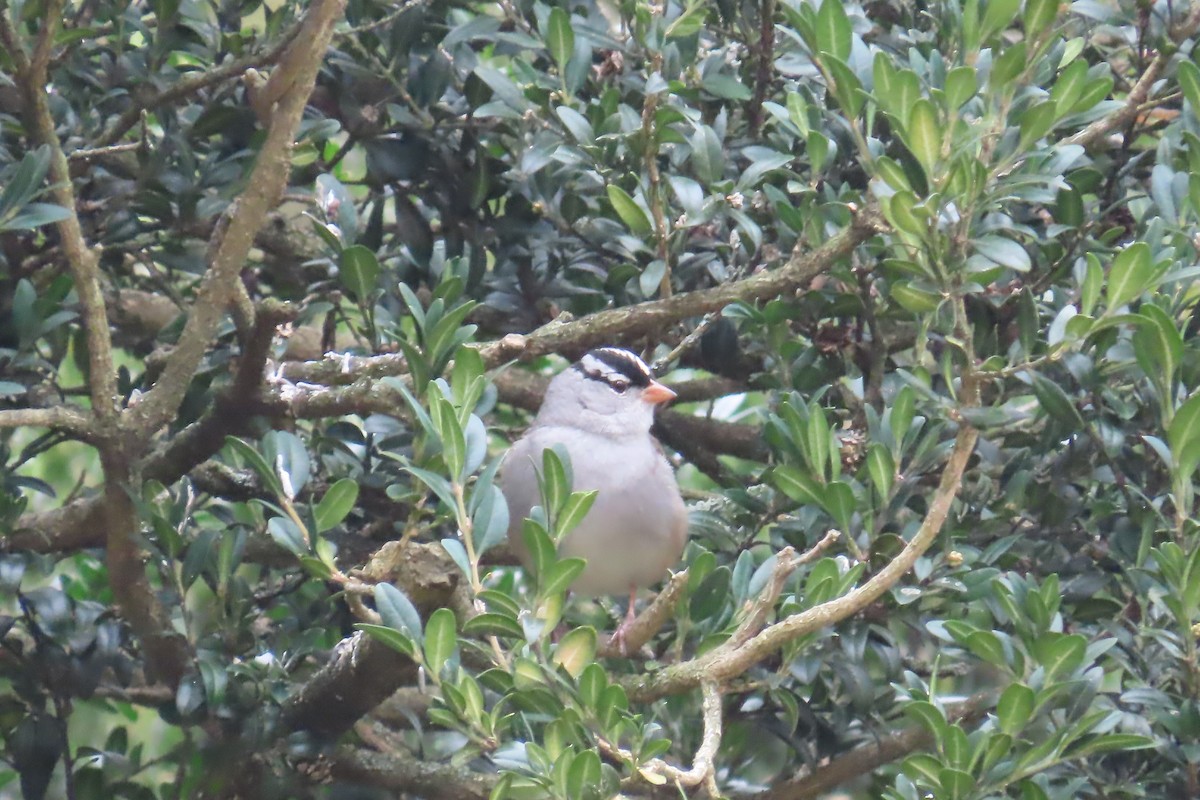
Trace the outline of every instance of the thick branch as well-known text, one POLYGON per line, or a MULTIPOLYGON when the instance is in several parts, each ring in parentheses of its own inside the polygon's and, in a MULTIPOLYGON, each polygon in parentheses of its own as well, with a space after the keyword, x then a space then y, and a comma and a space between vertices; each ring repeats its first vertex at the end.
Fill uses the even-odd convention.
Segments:
MULTIPOLYGON (((798 247, 782 268, 718 286, 675 295, 669 298, 601 311, 567 322, 555 320, 526 335, 510 334, 498 340, 478 345, 486 366, 492 369, 514 358, 528 359, 549 353, 577 354, 591 347, 629 342, 661 330, 669 324, 718 310, 734 302, 766 300, 798 290, 810 279, 825 271, 863 242, 886 229, 886 222, 874 207, 855 211, 849 227, 815 250, 803 253, 798 247)), ((402 355, 350 356, 331 354, 320 361, 287 364, 280 369, 280 377, 290 381, 331 385, 352 383, 365 377, 376 378, 407 374, 407 364, 402 355)))
POLYGON ((87 244, 79 221, 69 165, 58 138, 49 102, 47 70, 52 44, 62 17, 65 0, 51 0, 41 16, 44 25, 31 58, 27 59, 5 17, 1 22, 0 37, 10 49, 22 93, 25 116, 33 139, 50 150, 49 174, 52 186, 50 192, 56 203, 67 211, 67 216, 55 224, 66 260, 71 272, 80 303, 88 350, 88 382, 94 414, 102 420, 112 420, 116 414, 114 403, 116 388, 110 333, 101 287, 97 255, 87 244))
MULTIPOLYGON (((924 726, 915 726, 892 734, 876 742, 859 747, 834 759, 812 771, 807 771, 764 791, 743 796, 744 800, 812 800, 840 786, 870 773, 879 767, 897 760, 932 744, 932 736, 924 726)), ((970 723, 982 717, 995 699, 995 692, 982 692, 945 709, 947 718, 951 723, 970 723)))
MULTIPOLYGON (((385 700, 399 688, 415 682, 418 668, 415 663, 378 641, 357 633, 340 644, 330 662, 282 704, 282 721, 289 731, 308 731, 333 738, 351 728, 355 722, 385 700)), ((395 541, 384 546, 364 571, 379 580, 387 577, 381 572, 395 572, 395 582, 402 587, 424 619, 437 608, 455 605, 454 593, 462 591, 456 578, 461 574, 440 544, 426 545, 410 542, 402 547, 395 541)))
MULTIPOLYGON (((143 459, 139 465, 143 480, 154 480, 169 485, 223 448, 226 435, 238 433, 251 421, 246 409, 253 403, 262 379, 264 366, 276 326, 293 318, 298 309, 290 305, 269 301, 262 304, 256 313, 256 329, 246 344, 231 386, 219 394, 210 412, 181 431, 167 444, 143 459)), ((80 499, 62 507, 45 512, 25 514, 0 542, 0 551, 65 552, 103 545, 104 530, 100 520, 101 499, 95 496, 80 499)))
POLYGON ((834 624, 863 610, 899 581, 933 542, 943 525, 960 487, 963 474, 977 438, 977 430, 963 423, 924 520, 916 535, 892 561, 861 586, 842 596, 789 617, 767 628, 740 646, 732 647, 724 645, 699 658, 674 665, 632 681, 626 686, 630 699, 639 702, 647 702, 662 696, 686 691, 706 680, 725 681, 740 675, 789 642, 809 633, 834 624))
POLYGON ((174 689, 186 671, 193 654, 187 639, 173 629, 170 617, 148 579, 139 534, 139 519, 130 493, 140 492, 140 487, 129 470, 125 455, 117 444, 100 452, 106 480, 101 502, 102 531, 106 542, 106 565, 109 575, 108 579, 118 610, 139 640, 145 657, 147 679, 151 682, 161 682, 174 689))
POLYGON ((886 229, 886 223, 876 208, 855 211, 848 227, 815 250, 804 254, 797 248, 785 266, 777 270, 756 274, 743 280, 621 308, 604 310, 570 322, 551 322, 523 337, 509 337, 481 346, 480 351, 486 366, 494 367, 514 358, 526 359, 549 353, 575 353, 592 347, 630 341, 654 333, 679 320, 702 315, 738 301, 749 302, 774 298, 797 290, 805 283, 851 253, 858 245, 886 229))
POLYGON ((487 800, 498 777, 494 774, 478 773, 466 767, 418 759, 399 750, 383 753, 343 747, 331 757, 331 774, 335 779, 376 787, 390 791, 435 800, 487 800))
POLYGON ((345 0, 315 0, 306 13, 301 34, 294 40, 277 71, 289 73, 279 79, 287 84, 273 108, 270 127, 245 190, 228 210, 210 242, 210 264, 183 331, 160 379, 137 407, 131 410, 131 427, 136 435, 146 437, 173 416, 220 322, 256 234, 272 208, 282 196, 289 174, 293 142, 335 23, 342 13, 345 0))
POLYGON ((89 438, 94 434, 91 420, 71 406, 56 406, 51 408, 0 410, 0 428, 43 427, 79 435, 83 438, 89 438))

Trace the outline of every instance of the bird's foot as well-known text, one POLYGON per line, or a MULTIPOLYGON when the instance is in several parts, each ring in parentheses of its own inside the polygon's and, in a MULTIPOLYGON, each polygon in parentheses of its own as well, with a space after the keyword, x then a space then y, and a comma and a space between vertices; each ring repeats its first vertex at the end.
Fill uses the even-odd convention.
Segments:
POLYGON ((617 628, 612 635, 609 642, 609 646, 616 648, 622 657, 628 657, 629 653, 627 647, 626 637, 629 631, 632 627, 636 619, 635 608, 636 588, 632 588, 631 593, 630 600, 625 618, 617 628))

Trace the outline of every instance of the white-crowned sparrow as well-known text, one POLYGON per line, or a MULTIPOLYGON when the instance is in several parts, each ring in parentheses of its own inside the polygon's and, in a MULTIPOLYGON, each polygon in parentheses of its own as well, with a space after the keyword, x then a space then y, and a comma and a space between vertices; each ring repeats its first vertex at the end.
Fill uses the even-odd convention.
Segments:
POLYGON ((539 411, 529 430, 507 453, 499 480, 510 510, 509 542, 528 568, 529 555, 521 533, 523 520, 540 500, 537 472, 541 469, 543 451, 561 444, 570 456, 574 491, 598 490, 596 498, 584 520, 558 544, 560 557, 584 557, 588 563, 571 588, 584 596, 630 592, 629 612, 614 637, 623 648, 623 633, 634 617, 634 599, 638 589, 660 581, 681 555, 687 535, 687 514, 673 471, 650 432, 655 406, 674 398, 675 393, 654 379, 648 366, 635 354, 620 348, 594 349, 550 382, 539 411))

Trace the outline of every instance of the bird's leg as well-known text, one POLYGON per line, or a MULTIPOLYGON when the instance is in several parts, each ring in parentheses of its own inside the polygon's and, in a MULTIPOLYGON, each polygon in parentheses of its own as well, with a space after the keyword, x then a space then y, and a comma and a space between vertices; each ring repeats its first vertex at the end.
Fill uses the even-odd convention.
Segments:
POLYGON ((635 607, 637 592, 637 586, 630 585, 630 594, 627 612, 624 620, 617 628, 611 637, 610 644, 615 645, 622 656, 627 656, 625 637, 628 631, 632 626, 636 618, 635 607))

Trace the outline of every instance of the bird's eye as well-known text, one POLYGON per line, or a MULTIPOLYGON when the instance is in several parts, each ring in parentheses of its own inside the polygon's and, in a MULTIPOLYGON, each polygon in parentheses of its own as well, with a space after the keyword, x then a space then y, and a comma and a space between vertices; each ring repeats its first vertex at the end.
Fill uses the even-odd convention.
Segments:
POLYGON ((624 381, 610 381, 610 385, 618 394, 622 394, 626 391, 629 386, 629 383, 624 381))

